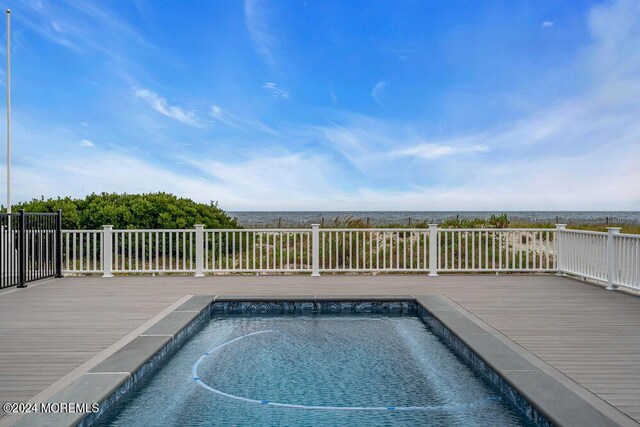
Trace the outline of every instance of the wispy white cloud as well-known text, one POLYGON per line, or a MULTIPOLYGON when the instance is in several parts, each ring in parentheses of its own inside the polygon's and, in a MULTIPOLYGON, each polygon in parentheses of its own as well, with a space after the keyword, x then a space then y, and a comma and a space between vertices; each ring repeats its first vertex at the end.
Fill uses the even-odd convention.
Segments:
POLYGON ((238 117, 226 111, 222 110, 222 108, 217 105, 213 104, 210 109, 210 113, 211 117, 212 117, 218 121, 227 125, 235 128, 242 129, 242 126, 240 125, 241 121, 238 117))
POLYGON ((543 21, 541 24, 542 27, 550 27, 554 26, 554 22, 550 21, 543 21))
POLYGON ((484 145, 462 146, 454 146, 441 144, 427 143, 423 143, 415 146, 400 150, 391 152, 390 155, 401 156, 413 156, 431 160, 454 155, 479 153, 488 151, 488 147, 484 145))
POLYGON ((95 145, 92 141, 85 139, 84 139, 80 141, 80 145, 83 147, 87 147, 90 148, 95 147, 95 145))
MULTIPOLYGON (((97 149, 65 153, 52 156, 35 156, 26 163, 16 164, 12 170, 15 178, 14 200, 26 200, 33 197, 84 196, 93 192, 120 192, 135 193, 165 191, 203 202, 219 200, 225 209, 234 210, 251 209, 257 207, 261 209, 279 209, 285 202, 293 208, 301 208, 322 203, 318 196, 334 196, 342 191, 332 189, 331 180, 336 174, 328 158, 310 153, 282 153, 278 155, 250 158, 234 162, 210 161, 194 157, 179 158, 180 163, 185 166, 177 172, 174 164, 159 164, 130 152, 97 149)), ((0 173, 4 173, 4 167, 0 164, 0 173)))
POLYGON ((329 95, 332 100, 335 104, 340 104, 340 102, 337 96, 331 88, 329 91, 329 95))
POLYGON ((588 19, 588 24, 594 44, 586 53, 586 61, 592 72, 596 73, 600 81, 613 80, 629 82, 637 82, 640 71, 640 45, 636 42, 640 34, 640 2, 633 0, 619 0, 614 2, 602 3, 592 9, 588 19))
POLYGON ((416 48, 404 46, 400 47, 388 47, 382 46, 381 50, 386 53, 395 56, 397 59, 404 60, 402 61, 411 59, 415 56, 420 53, 420 50, 416 48))
POLYGON ((62 30, 61 24, 55 21, 54 20, 51 24, 54 30, 55 30, 59 33, 63 33, 63 28, 62 30))
POLYGON ((117 47, 123 43, 136 43, 147 48, 154 48, 145 39, 136 28, 128 23, 119 15, 112 12, 98 3, 73 0, 69 0, 62 2, 51 2, 29 1, 24 4, 31 8, 31 14, 21 14, 21 23, 47 40, 80 53, 91 51, 101 52, 114 59, 125 60, 121 50, 117 47))
POLYGON ((265 60, 269 64, 273 63, 274 38, 271 31, 271 25, 269 21, 268 0, 245 0, 244 5, 244 10, 245 26, 258 52, 265 60))
MULTIPOLYGON (((618 172, 615 178, 592 173, 593 159, 581 156, 530 162, 526 159, 497 167, 493 164, 477 165, 477 173, 465 183, 457 186, 443 185, 436 186, 422 185, 398 190, 364 187, 347 190, 336 188, 335 181, 341 179, 341 172, 329 157, 307 152, 248 158, 237 162, 204 160, 199 158, 181 158, 181 163, 190 167, 178 172, 174 167, 155 163, 127 152, 97 149, 73 153, 33 157, 29 162, 16 164, 13 170, 15 178, 14 195, 19 201, 34 197, 80 196, 94 192, 111 191, 135 193, 157 191, 166 191, 202 202, 218 200, 223 208, 230 210, 267 210, 286 209, 351 210, 374 209, 382 210, 398 207, 409 210, 459 209, 513 210, 524 209, 582 209, 623 210, 636 209, 640 200, 637 189, 632 185, 615 185, 619 181, 630 183, 640 182, 640 170, 632 159, 624 162, 601 162, 602 167, 616 166, 618 172)), ((606 149, 595 155, 606 159, 606 149)), ((0 173, 4 173, 4 166, 0 164, 0 173)), ((630 153, 638 158, 636 150, 630 153)))
MULTIPOLYGON (((407 169, 393 162, 401 162, 403 157, 412 157, 419 160, 427 160, 466 155, 487 151, 491 148, 484 139, 480 140, 479 136, 451 138, 430 138, 428 134, 399 121, 388 120, 349 113, 342 116, 340 123, 332 122, 326 126, 310 126, 300 131, 302 136, 322 141, 325 146, 333 148, 339 157, 345 160, 362 174, 369 175, 383 175, 380 170, 391 171, 399 167, 398 174, 404 176, 412 174, 412 168, 407 169)), ((420 176, 418 171, 414 176, 420 176)))
POLYGON ((310 206, 317 194, 330 194, 336 192, 331 183, 331 178, 339 173, 332 165, 330 159, 325 156, 306 152, 296 153, 285 153, 277 155, 256 156, 237 162, 223 162, 208 160, 191 160, 190 163, 214 182, 229 190, 228 195, 234 205, 245 205, 244 208, 249 208, 249 199, 259 199, 263 209, 277 209, 285 204, 293 204, 300 208, 304 205, 310 206))
POLYGON ((385 151, 386 144, 384 140, 380 141, 381 133, 376 132, 381 129, 381 122, 372 119, 356 116, 343 125, 339 125, 335 123, 331 123, 327 126, 313 126, 302 130, 303 135, 308 134, 308 136, 324 141, 345 159, 354 167, 363 172, 366 170, 371 158, 377 153, 385 151))
POLYGON ((290 93, 286 90, 284 90, 278 87, 276 83, 270 82, 268 82, 263 85, 263 88, 269 92, 274 98, 287 99, 289 99, 290 95, 290 93))
POLYGON ((195 111, 187 111, 180 107, 169 104, 166 99, 160 96, 154 92, 148 89, 135 89, 135 95, 146 102, 156 111, 166 116, 183 123, 192 126, 201 126, 201 122, 197 117, 195 111))
POLYGON ((373 88, 371 92, 371 96, 374 101, 385 110, 389 110, 388 109, 382 102, 381 97, 388 83, 388 82, 384 80, 379 80, 373 88))
POLYGON ((63 32, 59 24, 54 21, 32 19, 27 15, 23 20, 23 25, 27 28, 33 31, 48 41, 72 50, 76 52, 82 52, 83 50, 79 42, 74 40, 63 32))
POLYGON ((281 136, 280 132, 277 131, 258 120, 253 120, 245 118, 242 118, 230 112, 223 109, 219 106, 213 103, 210 108, 210 116, 219 122, 239 130, 244 130, 253 129, 272 136, 281 136))

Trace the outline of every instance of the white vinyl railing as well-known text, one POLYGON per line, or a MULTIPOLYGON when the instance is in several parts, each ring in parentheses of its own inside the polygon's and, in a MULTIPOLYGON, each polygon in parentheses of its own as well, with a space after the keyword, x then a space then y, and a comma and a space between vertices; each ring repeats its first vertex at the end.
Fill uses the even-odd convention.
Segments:
POLYGON ((631 288, 640 289, 640 235, 624 234, 614 234, 614 251, 617 262, 613 274, 612 282, 616 286, 623 286, 631 288))
POLYGON ((555 271, 555 243, 554 239, 555 229, 439 229, 438 234, 438 271, 445 272, 462 272, 473 271, 480 272, 511 271, 530 272, 555 271))
POLYGON ((201 224, 192 229, 168 230, 113 230, 111 226, 104 226, 102 230, 63 230, 63 270, 67 273, 103 273, 107 278, 114 273, 194 273, 197 277, 209 273, 266 273, 271 272, 310 273, 315 277, 321 273, 350 272, 423 272, 436 277, 438 273, 457 272, 553 272, 573 275, 607 283, 610 290, 620 286, 640 290, 640 235, 619 234, 619 228, 610 228, 608 233, 568 230, 561 224, 553 229, 445 229, 431 223, 428 229, 321 229, 317 224, 308 229, 205 229, 201 224))
POLYGON ((421 229, 320 229, 319 234, 319 272, 420 272, 429 271, 429 230, 421 229))
POLYGON ((567 230, 563 224, 557 225, 558 265, 557 270, 559 274, 570 274, 580 277, 606 283, 608 289, 615 289, 620 286, 640 291, 640 235, 620 234, 620 228, 614 227, 608 227, 608 232, 595 232, 576 230, 567 230))
POLYGON ((608 234, 604 232, 592 232, 576 230, 561 230, 559 235, 560 245, 560 253, 558 270, 565 273, 570 273, 587 278, 602 281, 607 281, 607 256, 608 258, 607 248, 608 234))
POLYGON ((264 229, 242 230, 235 229, 231 230, 203 230, 204 235, 203 272, 310 272, 312 268, 311 253, 311 230, 289 229, 264 229))
POLYGON ((186 273, 195 271, 195 257, 196 253, 195 230, 182 230, 116 230, 112 231, 111 251, 112 273, 150 273, 173 272, 186 273))
POLYGON ((103 230, 65 230, 62 234, 63 271, 78 273, 98 273, 103 271, 100 256, 100 250, 102 246, 103 230))

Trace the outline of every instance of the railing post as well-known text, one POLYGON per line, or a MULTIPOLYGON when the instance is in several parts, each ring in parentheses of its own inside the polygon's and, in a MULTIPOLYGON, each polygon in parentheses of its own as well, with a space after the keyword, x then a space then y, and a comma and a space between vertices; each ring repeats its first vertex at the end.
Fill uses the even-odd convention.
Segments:
POLYGON ((23 208, 19 212, 19 218, 18 241, 18 254, 19 280, 17 288, 26 288, 26 257, 27 253, 26 248, 26 229, 25 212, 23 208))
POLYGON ((312 224, 312 272, 311 277, 320 277, 319 266, 319 230, 320 224, 312 224))
POLYGON ((56 222, 55 241, 56 245, 55 249, 56 257, 56 273, 55 277, 59 278, 63 277, 62 270, 62 223, 62 209, 57 210, 56 222))
POLYGON ((438 233, 437 224, 429 224, 429 273, 428 275, 433 277, 438 276, 437 271, 437 262, 438 248, 437 237, 438 233))
POLYGON ((567 274, 563 270, 563 260, 562 256, 564 248, 563 247, 563 243, 564 233, 563 233, 566 229, 566 224, 556 224, 556 233, 555 231, 556 247, 557 251, 555 259, 556 275, 560 276, 564 276, 567 274))
POLYGON ((615 243, 616 236, 620 234, 621 228, 617 227, 607 227, 608 232, 607 241, 607 290, 615 290, 619 288, 615 284, 618 279, 618 258, 617 247, 615 243))
MULTIPOLYGON (((103 225, 103 235, 101 251, 101 260, 103 271, 103 277, 113 277, 112 272, 112 235, 113 225, 103 225)), ((73 261, 75 264, 75 259, 73 261)))
MULTIPOLYGON (((196 255, 196 268, 195 277, 204 277, 204 224, 198 224, 194 226, 196 230, 195 233, 196 255)), ((235 248, 232 249, 235 250, 235 248)))

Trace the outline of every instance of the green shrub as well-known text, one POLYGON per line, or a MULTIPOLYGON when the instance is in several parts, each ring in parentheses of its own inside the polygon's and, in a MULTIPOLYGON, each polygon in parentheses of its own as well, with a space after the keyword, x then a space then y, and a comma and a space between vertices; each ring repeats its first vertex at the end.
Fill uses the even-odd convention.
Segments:
POLYGON ((62 225, 64 229, 100 229, 104 225, 113 225, 115 229, 178 229, 191 228, 196 224, 204 224, 206 228, 239 228, 236 220, 231 218, 221 209, 217 206, 217 202, 199 203, 187 198, 179 198, 171 194, 161 192, 142 194, 117 194, 113 193, 91 194, 83 199, 65 198, 36 199, 13 206, 14 213, 23 208, 28 212, 54 212, 58 209, 63 209, 62 225))

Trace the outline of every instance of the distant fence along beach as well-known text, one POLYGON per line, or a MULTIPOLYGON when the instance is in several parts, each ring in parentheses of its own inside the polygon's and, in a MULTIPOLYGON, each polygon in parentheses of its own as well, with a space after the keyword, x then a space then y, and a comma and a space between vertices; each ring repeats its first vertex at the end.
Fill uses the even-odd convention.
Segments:
POLYGON ((599 226, 627 225, 640 226, 640 211, 513 211, 509 212, 491 211, 468 211, 462 212, 448 211, 313 211, 240 211, 228 213, 237 219, 240 225, 247 228, 271 228, 304 227, 316 223, 326 227, 336 226, 373 227, 393 226, 400 227, 416 227, 425 226, 430 223, 463 222, 470 223, 488 221, 492 216, 500 218, 505 216, 510 223, 527 224, 551 224, 562 223, 571 225, 580 224, 599 226))

